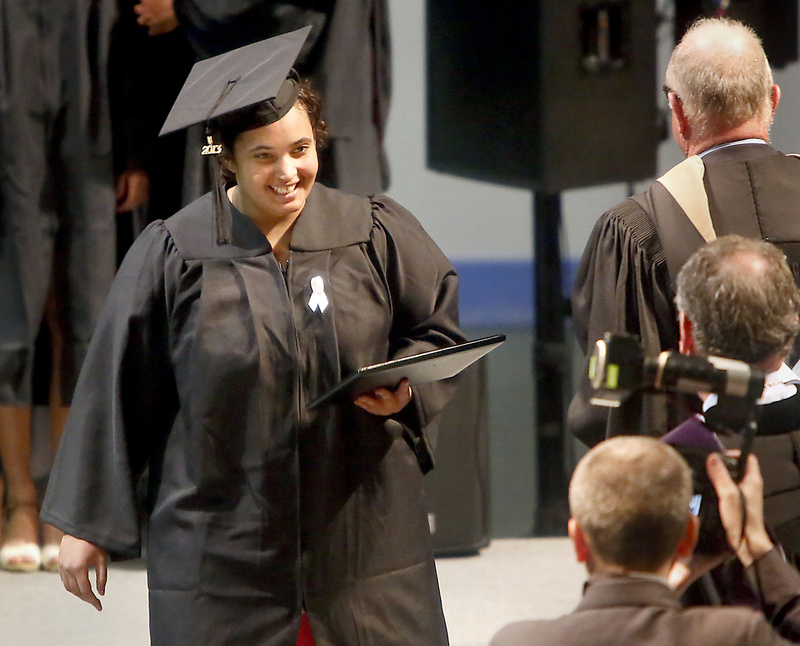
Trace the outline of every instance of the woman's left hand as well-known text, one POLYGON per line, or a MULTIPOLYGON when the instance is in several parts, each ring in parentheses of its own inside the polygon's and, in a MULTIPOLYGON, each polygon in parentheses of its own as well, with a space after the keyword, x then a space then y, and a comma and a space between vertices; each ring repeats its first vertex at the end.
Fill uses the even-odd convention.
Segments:
POLYGON ((353 400, 355 404, 370 413, 375 415, 384 416, 395 414, 404 408, 410 402, 412 395, 411 387, 407 379, 403 379, 394 391, 387 388, 379 388, 373 391, 366 393, 360 395, 353 400))
POLYGON ((134 6, 133 11, 138 15, 137 22, 140 25, 148 28, 148 35, 153 36, 165 34, 175 30, 179 24, 174 8, 174 0, 141 0, 134 6))

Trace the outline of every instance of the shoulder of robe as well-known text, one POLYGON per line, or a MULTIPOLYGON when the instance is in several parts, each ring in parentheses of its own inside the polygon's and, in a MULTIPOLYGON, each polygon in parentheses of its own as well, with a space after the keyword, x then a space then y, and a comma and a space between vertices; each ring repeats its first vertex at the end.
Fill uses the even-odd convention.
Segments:
POLYGON ((372 216, 375 227, 381 230, 399 246, 403 246, 408 251, 418 255, 427 254, 430 259, 443 263, 447 266, 447 271, 452 271, 452 267, 442 251, 424 228, 420 221, 407 209, 386 195, 375 195, 370 198, 372 206, 372 216))
POLYGON ((652 191, 659 189, 660 185, 651 187, 647 192, 635 195, 625 200, 610 210, 601 218, 602 234, 606 236, 611 235, 618 239, 619 244, 639 251, 656 263, 665 261, 665 257, 662 243, 657 226, 652 216, 647 210, 652 207, 653 198, 652 191))
POLYGON ((373 222, 371 215, 373 207, 369 198, 349 194, 317 183, 313 187, 302 213, 296 223, 292 233, 291 248, 296 251, 318 251, 353 245, 369 241, 373 222))
POLYGON ((178 252, 184 260, 209 260, 251 257, 269 253, 271 248, 265 236, 250 219, 236 211, 232 211, 232 228, 231 243, 221 244, 216 241, 216 235, 212 194, 208 193, 183 208, 174 215, 164 221, 164 225, 168 230, 178 252))
POLYGON ((384 241, 391 240, 390 245, 398 249, 403 249, 402 254, 409 258, 414 258, 417 263, 427 263, 432 267, 437 267, 440 275, 455 273, 453 266, 442 250, 426 231, 420 221, 407 209, 386 195, 375 195, 370 198, 372 206, 372 216, 376 233, 373 237, 377 244, 379 237, 383 237, 384 241))
POLYGON ((418 219, 407 209, 391 198, 382 194, 369 197, 372 208, 372 215, 374 219, 390 226, 393 223, 402 223, 402 225, 420 231, 425 231, 418 219))

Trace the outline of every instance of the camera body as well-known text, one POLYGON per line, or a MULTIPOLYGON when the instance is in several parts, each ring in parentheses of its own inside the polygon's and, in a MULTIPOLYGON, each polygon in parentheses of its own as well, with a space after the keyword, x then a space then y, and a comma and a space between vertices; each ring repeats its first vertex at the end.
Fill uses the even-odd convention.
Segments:
POLYGON ((591 399, 592 404, 617 408, 628 396, 637 391, 655 392, 716 393, 722 398, 740 400, 745 403, 754 403, 760 396, 763 390, 765 373, 761 368, 744 362, 715 356, 705 357, 681 354, 673 351, 664 351, 654 358, 644 356, 641 345, 636 337, 629 335, 614 335, 607 333, 604 338, 597 341, 590 357, 588 377, 595 394, 591 399))
POLYGON ((739 434, 743 436, 742 448, 738 458, 723 455, 723 460, 735 481, 741 480, 757 428, 757 401, 763 392, 765 373, 760 367, 743 362, 719 357, 688 356, 668 351, 660 353, 657 357, 645 357, 638 339, 632 336, 606 334, 603 339, 598 340, 589 361, 588 377, 594 392, 591 402, 596 406, 618 407, 634 392, 716 393, 719 402, 705 414, 705 425, 698 432, 706 436, 704 442, 670 443, 684 458, 692 469, 694 492, 691 509, 701 519, 700 535, 696 549, 698 553, 717 554, 728 549, 727 538, 719 516, 717 495, 706 474, 705 461, 710 451, 708 437, 717 432, 730 435, 739 434))

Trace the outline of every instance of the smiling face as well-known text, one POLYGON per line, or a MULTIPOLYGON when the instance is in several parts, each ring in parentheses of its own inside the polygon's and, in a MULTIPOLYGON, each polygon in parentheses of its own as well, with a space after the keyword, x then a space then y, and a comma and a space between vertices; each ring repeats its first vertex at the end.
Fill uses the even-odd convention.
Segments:
POLYGON ((225 163, 236 176, 237 186, 235 205, 239 210, 259 223, 272 224, 287 220, 294 220, 302 210, 314 183, 318 169, 318 158, 313 130, 308 114, 298 103, 282 119, 266 126, 244 131, 236 138, 232 153, 226 156, 225 163))

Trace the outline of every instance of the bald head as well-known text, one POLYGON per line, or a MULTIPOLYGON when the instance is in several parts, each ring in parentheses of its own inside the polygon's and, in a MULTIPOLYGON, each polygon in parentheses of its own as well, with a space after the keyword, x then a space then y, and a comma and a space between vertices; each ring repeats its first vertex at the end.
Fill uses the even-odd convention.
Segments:
POLYGON ((725 133, 750 122, 761 130, 765 139, 768 134, 773 112, 773 77, 760 40, 753 30, 739 22, 723 18, 711 18, 698 21, 688 30, 673 52, 666 73, 666 84, 679 97, 685 117, 695 130, 694 137, 711 140, 724 138, 725 133))
POLYGON ((604 561, 628 570, 654 572, 673 558, 687 526, 692 489, 690 469, 681 456, 669 445, 645 436, 619 436, 602 442, 587 453, 578 464, 570 481, 569 500, 571 514, 588 540, 592 551, 604 561))

